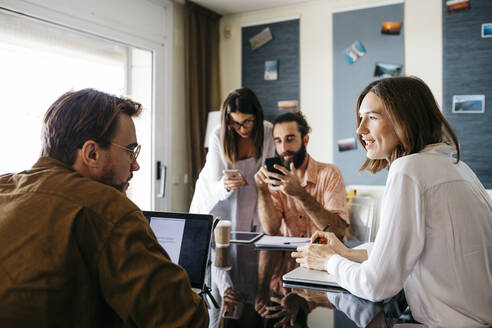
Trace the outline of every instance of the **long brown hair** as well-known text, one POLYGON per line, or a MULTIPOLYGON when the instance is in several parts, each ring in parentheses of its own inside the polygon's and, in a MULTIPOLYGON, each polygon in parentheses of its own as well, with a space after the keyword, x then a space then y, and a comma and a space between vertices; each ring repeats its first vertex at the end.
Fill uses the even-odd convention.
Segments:
POLYGON ((221 108, 221 132, 220 132, 222 148, 226 159, 233 166, 238 160, 239 149, 238 148, 238 142, 240 137, 229 123, 229 113, 238 112, 245 114, 252 114, 255 116, 254 125, 251 136, 254 148, 253 155, 256 160, 260 158, 262 153, 264 136, 263 117, 263 110, 260 103, 252 90, 246 87, 231 91, 226 98, 221 108))
POLYGON ((88 140, 94 140, 103 148, 109 147, 116 130, 119 114, 124 113, 131 117, 139 115, 142 109, 140 104, 128 99, 118 97, 92 89, 84 89, 79 91, 67 92, 56 100, 47 111, 44 117, 42 132, 43 138, 41 156, 48 156, 58 160, 70 166, 74 163, 76 156, 76 150, 81 147, 88 140))
MULTIPOLYGON (((360 125, 361 119, 359 115, 359 110, 365 96, 370 92, 376 95, 383 104, 383 111, 393 125, 400 142, 390 156, 389 160, 383 159, 367 159, 360 169, 361 172, 366 169, 373 173, 377 172, 387 167, 395 160, 400 157, 419 152, 427 145, 440 142, 444 142, 454 146, 457 152, 456 163, 460 160, 460 148, 456 134, 440 110, 430 89, 422 80, 416 77, 393 77, 374 81, 367 86, 358 97, 356 109, 357 127, 360 125)), ((365 149, 365 143, 360 134, 357 138, 365 149)))

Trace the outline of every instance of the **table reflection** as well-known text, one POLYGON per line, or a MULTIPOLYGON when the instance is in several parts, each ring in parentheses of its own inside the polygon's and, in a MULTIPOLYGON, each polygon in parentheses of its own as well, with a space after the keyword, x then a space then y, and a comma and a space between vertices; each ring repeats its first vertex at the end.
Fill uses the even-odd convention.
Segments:
MULTIPOLYGON (((290 251, 278 250, 265 250, 255 249, 254 245, 246 245, 232 244, 228 247, 212 249, 211 284, 212 295, 220 305, 220 309, 210 308, 210 327, 307 327, 310 314, 315 308, 322 307, 332 310, 335 319, 333 327, 390 327, 397 322, 405 322, 405 310, 406 304, 403 293, 398 294, 392 299, 376 303, 361 299, 345 291, 330 292, 301 288, 292 288, 284 287, 281 276, 299 266, 290 255, 290 251)), ((327 318, 320 327, 328 327, 332 326, 327 318)), ((412 322, 410 316, 406 322, 412 322)), ((310 327, 318 327, 311 323, 310 327)))

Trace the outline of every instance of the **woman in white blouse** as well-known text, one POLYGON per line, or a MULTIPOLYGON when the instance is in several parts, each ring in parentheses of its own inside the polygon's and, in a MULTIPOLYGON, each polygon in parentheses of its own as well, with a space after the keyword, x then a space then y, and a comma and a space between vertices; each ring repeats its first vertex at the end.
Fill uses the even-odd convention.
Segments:
POLYGON ((259 229, 260 225, 257 213, 257 193, 254 178, 255 173, 262 167, 265 158, 274 156, 274 149, 272 135, 272 124, 263 120, 263 110, 254 92, 247 88, 240 88, 229 93, 221 108, 221 126, 214 130, 209 141, 209 148, 205 165, 202 170, 197 181, 193 198, 189 212, 194 213, 200 213, 211 214, 232 221, 232 230, 241 231, 255 231, 259 229), (223 170, 237 169, 239 174, 228 174, 223 170))
POLYGON ((415 319, 431 327, 489 327, 492 323, 492 200, 472 170, 460 160, 460 150, 457 137, 441 112, 428 86, 416 77, 398 77, 374 81, 364 89, 357 101, 357 132, 360 141, 367 153, 367 159, 361 168, 375 173, 387 167, 389 171, 381 207, 380 226, 374 243, 363 249, 347 249, 332 233, 316 232, 312 240, 320 236, 320 244, 313 244, 300 248, 292 254, 302 266, 330 272, 336 276, 341 286, 360 298, 377 301, 393 296, 403 288, 410 308, 415 319))

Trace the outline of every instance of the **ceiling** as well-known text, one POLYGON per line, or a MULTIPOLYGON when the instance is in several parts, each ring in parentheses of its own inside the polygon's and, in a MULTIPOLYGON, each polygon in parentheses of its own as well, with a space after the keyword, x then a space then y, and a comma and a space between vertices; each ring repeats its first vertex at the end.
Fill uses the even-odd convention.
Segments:
POLYGON ((229 15, 247 12, 272 8, 296 4, 306 2, 310 0, 191 0, 194 2, 202 6, 218 13, 222 15, 229 15))

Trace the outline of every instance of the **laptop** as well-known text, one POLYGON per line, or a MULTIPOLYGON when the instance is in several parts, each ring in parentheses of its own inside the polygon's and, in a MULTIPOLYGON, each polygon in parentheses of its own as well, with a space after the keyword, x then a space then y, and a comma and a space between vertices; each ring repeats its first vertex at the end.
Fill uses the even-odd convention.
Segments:
POLYGON ((187 271, 190 281, 192 287, 195 292, 200 292, 204 288, 206 270, 209 253, 212 232, 213 216, 209 215, 182 213, 163 212, 143 211, 144 216, 149 220, 149 224, 159 243, 167 252, 173 263, 180 265, 187 271))
POLYGON ((304 288, 328 291, 339 290, 337 291, 342 291, 343 289, 338 283, 335 276, 325 271, 314 270, 303 267, 299 267, 289 272, 282 277, 284 287, 304 288))

